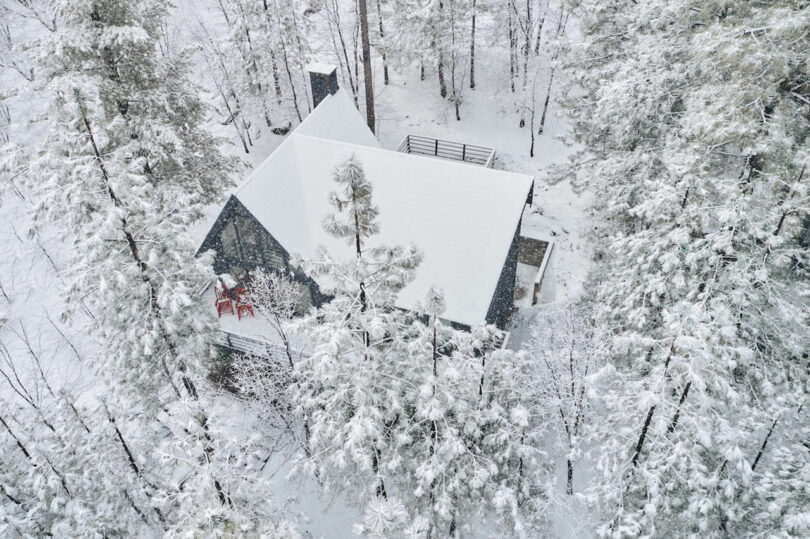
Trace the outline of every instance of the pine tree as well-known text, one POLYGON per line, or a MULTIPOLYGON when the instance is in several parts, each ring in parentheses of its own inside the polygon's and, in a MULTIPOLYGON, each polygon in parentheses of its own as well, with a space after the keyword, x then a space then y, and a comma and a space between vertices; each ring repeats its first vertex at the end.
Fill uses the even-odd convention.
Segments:
POLYGON ((210 534, 227 533, 229 529, 260 533, 275 528, 275 516, 252 490, 261 479, 250 471, 251 465, 206 411, 205 378, 212 353, 208 339, 212 322, 210 310, 201 305, 198 292, 212 275, 208 256, 197 258, 186 228, 201 217, 204 206, 219 199, 236 165, 218 152, 217 142, 200 127, 206 112, 187 78, 188 60, 159 54, 157 47, 168 5, 158 0, 90 2, 63 0, 53 4, 59 28, 48 40, 42 61, 51 100, 49 115, 52 134, 32 167, 31 184, 39 199, 38 218, 56 223, 73 249, 66 300, 68 305, 88 304, 96 316, 95 334, 104 351, 93 358, 96 373, 114 389, 109 407, 119 410, 115 422, 137 463, 145 455, 160 455, 139 467, 155 491, 152 495, 164 517, 163 527, 168 534, 196 530, 210 534))
MULTIPOLYGON (((793 487, 761 462, 754 470, 753 462, 774 418, 799 407, 808 392, 801 365, 807 352, 807 249, 800 242, 802 211, 796 204, 808 196, 802 171, 807 162, 802 117, 807 114, 805 44, 809 16, 799 3, 787 1, 763 6, 740 2, 706 2, 698 8, 687 2, 641 4, 583 3, 579 11, 587 39, 573 49, 569 68, 585 91, 584 98, 569 96, 579 138, 587 147, 576 176, 591 179, 602 218, 600 262, 592 288, 600 306, 599 324, 614 328, 610 364, 600 371, 598 395, 605 414, 600 427, 601 469, 604 474, 593 493, 604 515, 604 535, 694 533, 705 535, 756 533, 760 524, 747 517, 758 508, 737 503, 765 487, 769 498, 793 487)), ((779 454, 784 438, 773 436, 765 454, 779 454)))
POLYGON ((495 339, 500 333, 493 327, 481 327, 469 332, 445 326, 439 318, 444 310, 443 294, 433 288, 428 293, 421 311, 428 323, 414 324, 400 340, 407 343, 409 361, 404 365, 403 374, 412 384, 407 386, 404 399, 412 413, 403 423, 404 433, 398 437, 398 453, 403 462, 399 487, 414 494, 408 503, 412 513, 422 515, 429 537, 444 537, 471 530, 481 508, 486 508, 496 514, 504 531, 519 536, 530 536, 537 531, 529 498, 539 494, 535 477, 540 454, 529 422, 528 410, 522 401, 529 392, 518 381, 523 358, 510 351, 497 349, 495 339))
POLYGON ((77 408, 75 396, 53 384, 45 374, 40 357, 43 351, 22 333, 31 358, 28 364, 12 354, 4 343, 0 343, 0 375, 7 398, 0 399, 0 453, 4 464, 0 479, 0 528, 7 536, 75 535, 132 534, 142 530, 160 530, 161 512, 148 486, 139 475, 132 474, 105 418, 98 413, 98 407, 88 410, 77 408))
POLYGON ((355 260, 341 261, 322 251, 318 259, 302 264, 327 287, 324 291, 334 299, 293 327, 313 342, 314 352, 297 363, 293 399, 310 423, 311 457, 302 463, 332 488, 353 486, 357 501, 367 508, 357 532, 370 536, 451 536, 471 528, 483 506, 497 515, 503 528, 519 535, 531 535, 540 512, 530 498, 542 495, 542 486, 537 481, 540 455, 524 403, 528 388, 518 383, 523 357, 495 346, 500 332, 492 327, 477 328, 472 332, 454 329, 442 323, 443 299, 441 290, 431 289, 422 308, 407 312, 396 307, 397 294, 411 280, 421 258, 414 248, 370 246, 379 227, 378 210, 372 201, 373 187, 354 155, 335 169, 334 179, 341 188, 329 197, 336 212, 324 220, 326 230, 349 243, 355 260))
POLYGON ((340 189, 329 196, 336 213, 324 220, 324 228, 336 237, 344 239, 352 248, 354 259, 347 262, 336 261, 323 251, 316 260, 303 263, 307 272, 329 284, 323 291, 334 298, 302 323, 314 347, 313 353, 297 365, 299 383, 294 392, 294 400, 310 420, 312 454, 320 457, 308 462, 328 484, 361 487, 360 498, 364 503, 374 498, 386 498, 385 464, 397 457, 389 451, 391 431, 402 406, 396 375, 403 354, 397 354, 395 336, 399 328, 411 324, 414 316, 395 308, 396 293, 410 281, 421 256, 414 248, 368 247, 367 243, 378 230, 378 210, 372 203, 372 185, 367 179, 357 158, 353 156, 335 169, 334 178, 340 189))

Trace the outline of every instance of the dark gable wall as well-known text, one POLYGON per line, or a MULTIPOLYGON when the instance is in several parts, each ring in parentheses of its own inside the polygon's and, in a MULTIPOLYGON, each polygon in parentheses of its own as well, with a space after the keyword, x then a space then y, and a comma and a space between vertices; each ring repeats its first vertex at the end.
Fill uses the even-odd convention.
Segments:
POLYGON ((516 266, 517 262, 520 232, 522 219, 518 222, 513 239, 501 272, 486 318, 487 323, 494 324, 499 328, 505 330, 514 302, 514 290, 516 282, 516 266))
POLYGON ((290 266, 290 255, 272 235, 264 228, 238 199, 232 195, 227 202, 199 249, 198 254, 211 250, 215 251, 214 270, 217 274, 228 273, 238 279, 240 273, 252 271, 259 268, 289 275, 293 273, 293 279, 309 289, 312 304, 318 306, 327 299, 320 291, 315 282, 290 266))

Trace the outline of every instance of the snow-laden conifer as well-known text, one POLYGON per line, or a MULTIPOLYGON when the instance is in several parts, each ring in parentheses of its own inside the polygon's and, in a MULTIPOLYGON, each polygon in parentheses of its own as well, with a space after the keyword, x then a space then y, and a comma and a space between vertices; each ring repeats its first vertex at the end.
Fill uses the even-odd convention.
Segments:
POLYGON ((322 249, 317 259, 303 264, 308 272, 327 285, 322 290, 334 298, 303 322, 308 337, 314 345, 313 353, 298 364, 298 382, 295 392, 296 403, 310 420, 312 454, 319 456, 308 463, 332 486, 350 486, 364 500, 387 497, 384 464, 396 459, 390 448, 391 434, 404 405, 399 381, 398 370, 404 358, 396 341, 399 328, 413 323, 413 316, 395 307, 396 293, 410 281, 421 256, 415 248, 368 247, 368 241, 379 226, 376 220, 378 211, 372 202, 372 185, 367 179, 357 158, 352 156, 335 170, 335 178, 340 190, 331 194, 329 199, 336 211, 323 222, 326 229, 351 245, 352 256, 335 260, 322 249))
POLYGON ((204 206, 218 199, 229 184, 236 163, 221 156, 216 141, 201 126, 206 111, 187 77, 187 59, 162 54, 157 46, 169 5, 157 0, 91 2, 60 0, 53 3, 58 29, 45 42, 42 64, 50 97, 48 139, 32 166, 29 181, 38 198, 38 218, 56 223, 73 250, 66 299, 68 305, 88 304, 96 319, 92 329, 104 351, 92 358, 97 374, 111 387, 110 406, 134 459, 141 459, 142 490, 157 506, 164 518, 145 524, 170 535, 195 530, 207 534, 264 532, 274 529, 275 516, 257 493, 258 475, 250 468, 249 455, 234 444, 208 409, 205 377, 212 353, 208 340, 212 325, 211 311, 200 302, 199 291, 212 276, 209 256, 198 257, 186 229, 201 217, 204 206))
POLYGON ((808 109, 806 60, 808 13, 799 3, 787 1, 766 5, 737 2, 706 2, 697 7, 688 2, 632 4, 596 2, 581 4, 585 43, 574 47, 570 68, 585 91, 583 98, 569 96, 578 134, 587 149, 574 173, 594 187, 603 219, 595 286, 599 323, 614 329, 610 362, 599 372, 598 394, 605 414, 601 430, 601 472, 594 498, 603 510, 605 535, 693 533, 712 535, 762 532, 768 524, 748 518, 755 507, 740 501, 767 488, 767 497, 778 497, 792 486, 767 467, 787 465, 775 459, 787 437, 769 428, 775 420, 800 407, 807 394, 806 363, 808 344, 808 249, 801 241, 807 204, 805 120, 808 109), (769 437, 760 463, 753 465, 764 440, 769 437))

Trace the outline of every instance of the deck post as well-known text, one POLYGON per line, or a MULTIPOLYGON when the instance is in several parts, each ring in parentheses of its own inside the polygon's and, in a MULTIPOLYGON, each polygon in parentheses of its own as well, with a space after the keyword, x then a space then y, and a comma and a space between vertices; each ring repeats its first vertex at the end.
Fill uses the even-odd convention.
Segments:
POLYGON ((462 150, 462 161, 466 161, 466 149, 467 145, 465 144, 464 143, 462 150))
POLYGON ((434 155, 437 156, 438 156, 438 146, 439 142, 438 139, 435 139, 434 150, 434 155))

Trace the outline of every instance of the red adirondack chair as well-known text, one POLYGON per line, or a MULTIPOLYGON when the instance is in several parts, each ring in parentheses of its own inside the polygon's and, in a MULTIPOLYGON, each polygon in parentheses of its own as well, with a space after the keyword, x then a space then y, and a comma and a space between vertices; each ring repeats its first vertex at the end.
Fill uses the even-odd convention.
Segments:
POLYGON ((216 296, 215 301, 215 305, 218 305, 222 301, 226 301, 230 302, 231 298, 226 287, 219 288, 221 287, 215 285, 215 294, 216 296))
POLYGON ((215 305, 219 319, 223 313, 235 314, 234 311, 233 302, 229 294, 228 290, 224 285, 221 289, 219 286, 215 286, 215 305))
POLYGON ((253 307, 246 303, 238 303, 236 309, 237 307, 237 315, 239 320, 241 320, 242 314, 246 315, 249 313, 251 317, 255 317, 253 307))
POLYGON ((249 313, 251 317, 255 317, 254 311, 249 298, 247 287, 238 287, 234 289, 234 294, 236 298, 236 308, 238 319, 241 320, 241 317, 249 313))
POLYGON ((233 297, 236 299, 237 303, 246 303, 248 296, 248 291, 246 287, 242 286, 238 286, 233 289, 233 297))
POLYGON ((227 298, 228 299, 218 301, 216 304, 218 315, 219 319, 223 313, 229 313, 232 315, 234 314, 233 303, 231 299, 227 298))

